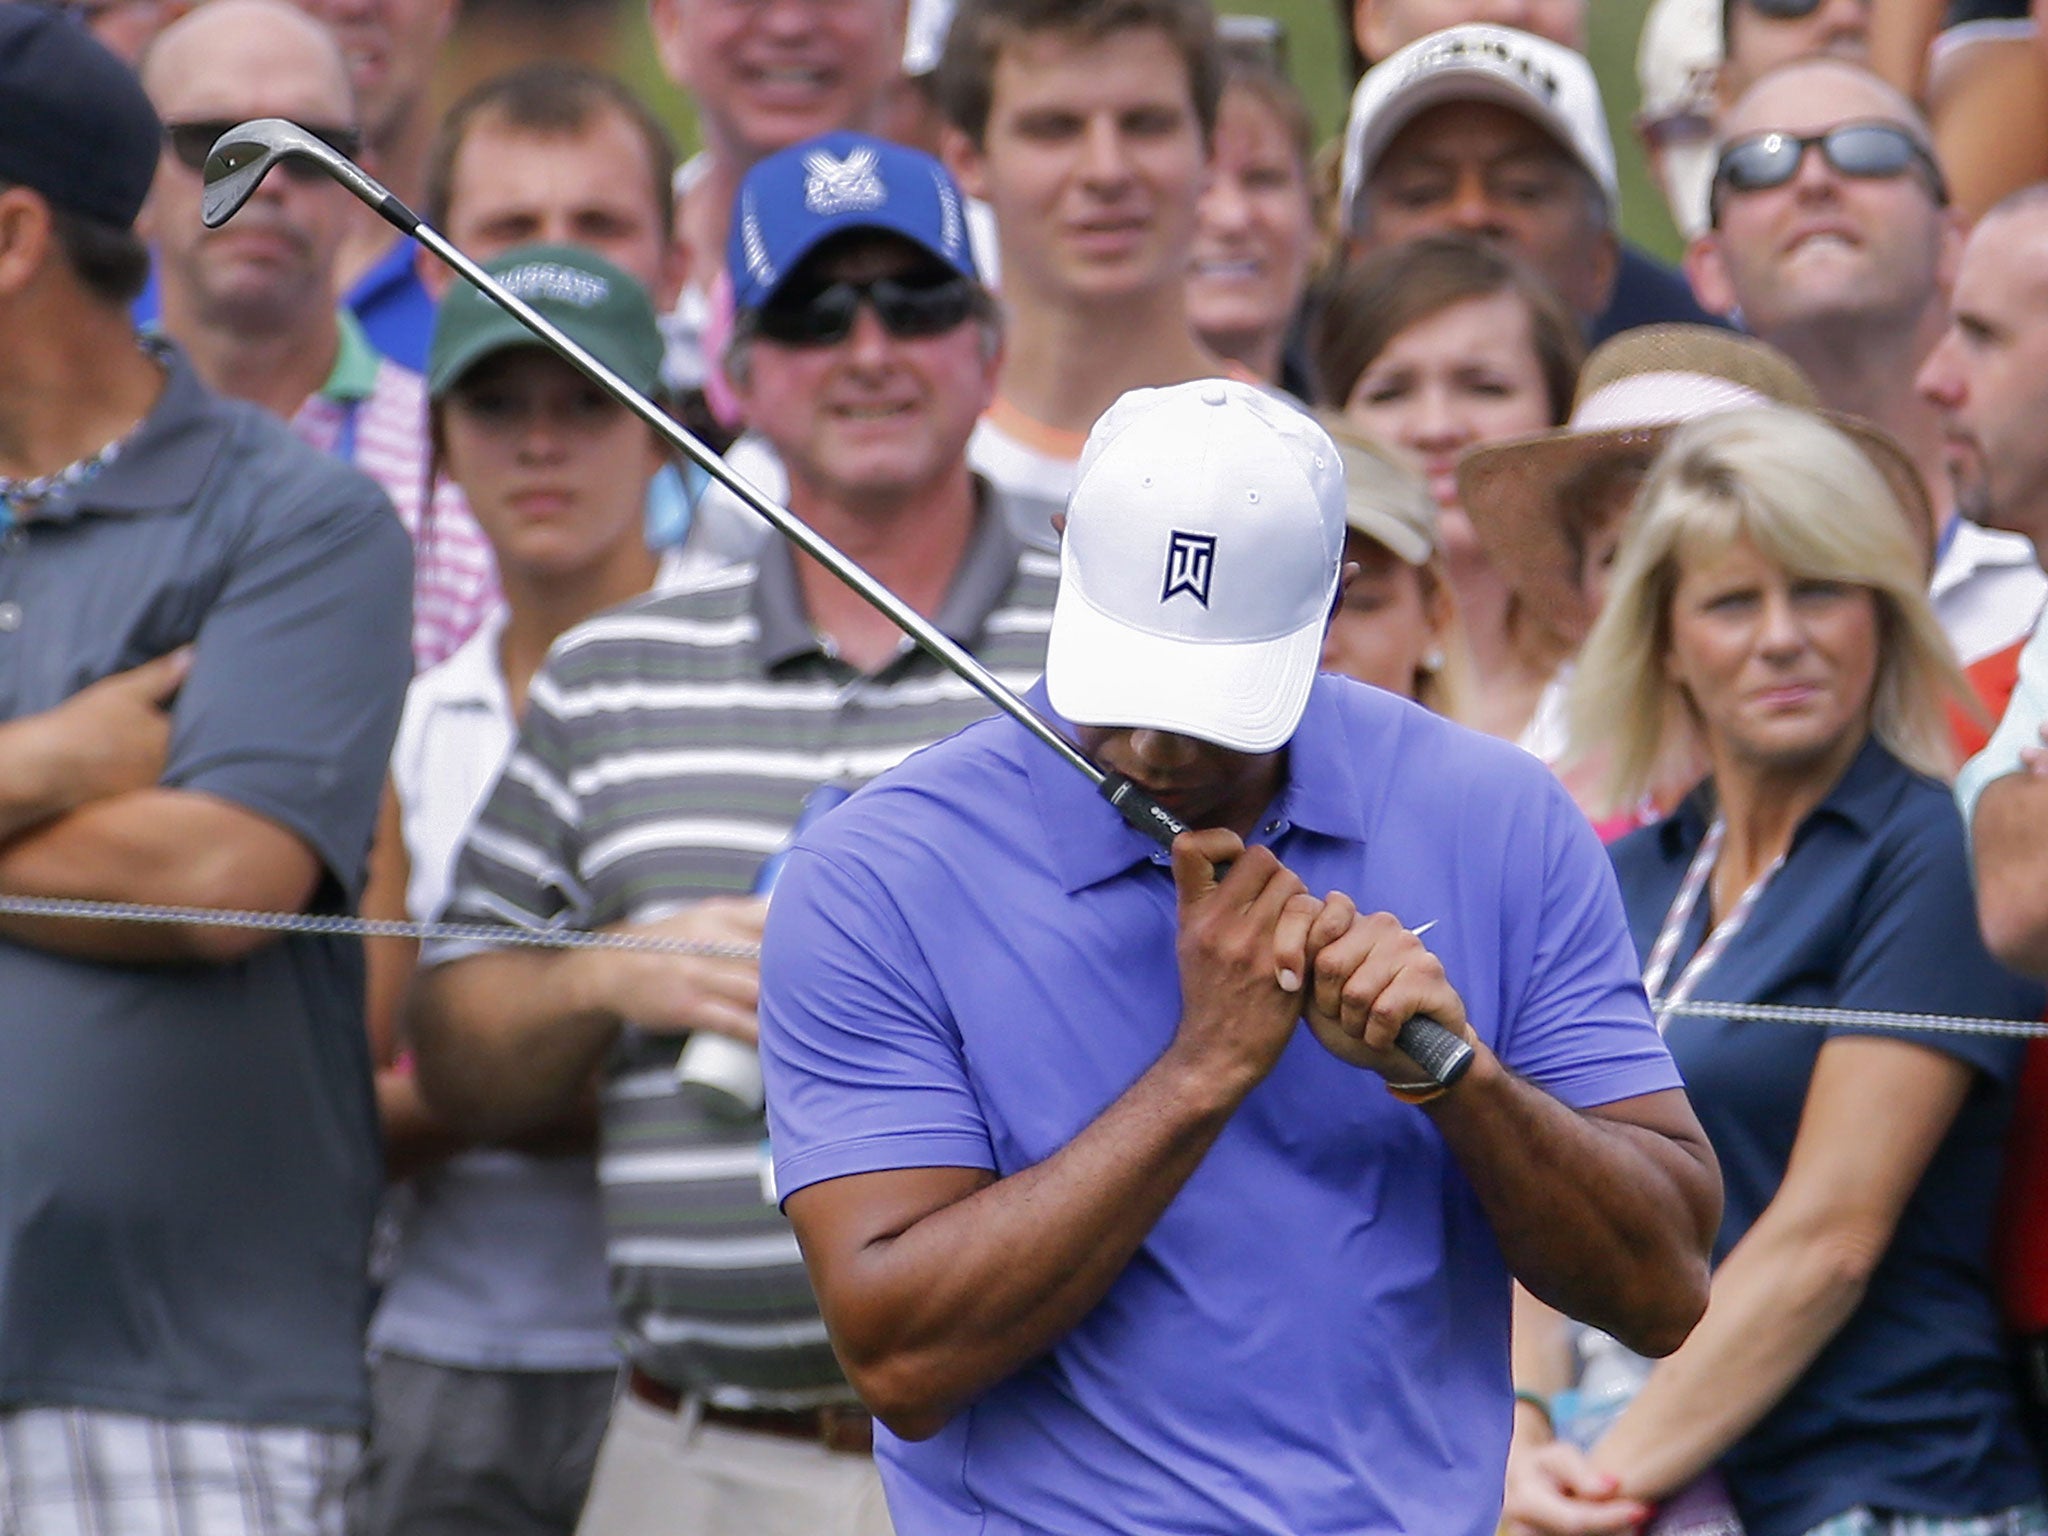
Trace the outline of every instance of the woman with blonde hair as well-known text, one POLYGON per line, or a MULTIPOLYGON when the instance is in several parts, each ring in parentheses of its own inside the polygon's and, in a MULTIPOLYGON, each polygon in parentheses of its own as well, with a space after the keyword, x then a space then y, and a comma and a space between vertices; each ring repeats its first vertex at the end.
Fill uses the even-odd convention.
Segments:
POLYGON ((1958 1536, 2048 1532, 2048 1518, 2006 1370, 1987 1259, 2017 1041, 1885 1026, 1827 1027, 1715 1017, 1712 1002, 2036 1018, 2042 995, 1989 957, 1978 934, 1962 827, 1945 781, 1952 765, 1942 699, 1965 688, 1924 593, 1924 548, 1880 473, 1844 433, 1806 412, 1770 406, 1729 412, 1682 427, 1658 461, 1625 530, 1608 600, 1583 652, 1569 707, 1575 740, 1605 752, 1616 802, 1637 798, 1673 753, 1698 753, 1711 773, 1671 816, 1620 841, 1610 850, 1653 1003, 1724 1172, 1726 1202, 1708 1311, 1683 1347, 1653 1368, 1629 1405, 1584 1449, 1522 1421, 1511 1460, 1505 1525, 1515 1532, 1618 1531, 1717 1467, 1749 1536, 1958 1536))

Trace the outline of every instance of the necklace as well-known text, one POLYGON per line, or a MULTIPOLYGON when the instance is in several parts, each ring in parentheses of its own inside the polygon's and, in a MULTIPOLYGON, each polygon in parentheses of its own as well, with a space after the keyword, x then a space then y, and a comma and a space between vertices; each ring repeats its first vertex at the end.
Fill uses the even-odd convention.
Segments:
MULTIPOLYGON (((41 505, 60 493, 75 489, 93 480, 116 460, 142 423, 137 424, 92 454, 45 475, 29 478, 0 477, 0 532, 33 515, 41 505)), ((142 350, 161 365, 165 349, 155 338, 138 338, 142 350)))
POLYGON ((81 486, 94 478, 117 459, 127 438, 126 433, 93 454, 40 477, 17 479, 0 476, 0 528, 12 526, 17 521, 33 516, 42 503, 61 492, 81 486))

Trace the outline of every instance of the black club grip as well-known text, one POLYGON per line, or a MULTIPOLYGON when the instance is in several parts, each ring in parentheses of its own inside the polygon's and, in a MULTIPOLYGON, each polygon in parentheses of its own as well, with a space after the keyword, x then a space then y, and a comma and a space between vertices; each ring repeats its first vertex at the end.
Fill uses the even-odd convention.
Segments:
POLYGON ((1423 1069, 1431 1080, 1444 1087, 1454 1085, 1471 1066, 1474 1055, 1471 1045, 1432 1019, 1416 1016, 1402 1025, 1396 1037, 1397 1046, 1423 1069))
MULTIPOLYGON (((1446 1088, 1456 1083, 1470 1067, 1474 1054, 1470 1045, 1431 1019, 1417 1016, 1401 1026, 1396 1043, 1436 1083, 1446 1088)), ((1169 848, 1175 837, 1187 828, 1171 813, 1122 775, 1111 773, 1102 780, 1099 790, 1131 826, 1169 848)))

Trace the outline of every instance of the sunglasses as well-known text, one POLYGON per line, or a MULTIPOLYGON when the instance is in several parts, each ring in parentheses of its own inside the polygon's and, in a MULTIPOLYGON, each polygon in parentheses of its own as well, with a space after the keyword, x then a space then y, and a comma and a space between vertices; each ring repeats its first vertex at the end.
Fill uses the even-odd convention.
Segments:
MULTIPOLYGON (((165 137, 176 159, 191 170, 203 173, 212 148, 221 136, 240 125, 238 119, 165 124, 165 137)), ((360 151, 361 135, 357 129, 331 126, 302 125, 308 133, 346 158, 354 159, 360 151)), ((278 167, 293 179, 303 184, 313 184, 326 179, 326 173, 311 162, 299 156, 286 156, 278 167)))
POLYGON ((963 276, 948 273, 914 277, 879 277, 862 282, 838 281, 796 295, 779 295, 755 312, 754 330, 763 338, 787 346, 814 347, 840 343, 851 333, 861 303, 869 303, 887 334, 900 340, 934 337, 948 333, 966 321, 974 311, 976 286, 963 276))
POLYGON ((1949 198, 1943 176, 1931 153, 1902 127, 1888 123, 1848 123, 1811 136, 1769 131, 1739 139, 1724 147, 1716 164, 1714 186, 1738 193, 1753 193, 1782 186, 1794 178, 1808 148, 1818 147, 1826 163, 1839 175, 1862 179, 1890 179, 1919 168, 1936 203, 1945 205, 1949 198))

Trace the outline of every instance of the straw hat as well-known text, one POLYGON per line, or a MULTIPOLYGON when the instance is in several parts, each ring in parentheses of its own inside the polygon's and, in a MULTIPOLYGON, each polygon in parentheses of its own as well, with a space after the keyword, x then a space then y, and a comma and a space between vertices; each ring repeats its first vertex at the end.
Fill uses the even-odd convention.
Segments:
POLYGON ((1439 549, 1438 511, 1425 482, 1385 446, 1361 433, 1357 426, 1335 411, 1319 410, 1314 413, 1338 448, 1346 484, 1346 525, 1386 548, 1406 564, 1421 566, 1439 549))
POLYGON ((1777 349, 1753 338, 1708 326, 1671 324, 1629 329, 1601 345, 1586 360, 1567 427, 1472 448, 1458 463, 1459 499, 1492 563, 1538 610, 1590 623, 1560 500, 1568 487, 1597 465, 1636 458, 1648 465, 1680 424, 1726 411, 1773 403, 1813 411, 1850 436, 1878 468, 1918 532, 1930 561, 1934 547, 1934 514, 1921 478, 1905 452, 1887 433, 1860 418, 1821 409, 1817 393, 1798 366, 1777 349))

